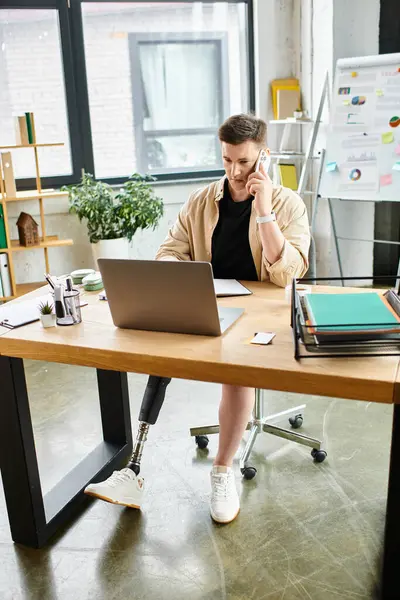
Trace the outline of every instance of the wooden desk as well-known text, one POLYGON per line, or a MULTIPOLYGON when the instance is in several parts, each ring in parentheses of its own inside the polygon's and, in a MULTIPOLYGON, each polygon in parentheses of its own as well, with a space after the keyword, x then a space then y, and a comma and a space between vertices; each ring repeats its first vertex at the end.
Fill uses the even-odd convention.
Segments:
MULTIPOLYGON (((390 481, 388 507, 400 507, 400 486, 395 483, 395 473, 400 470, 400 393, 399 361, 397 357, 342 359, 338 358, 295 361, 290 323, 290 307, 285 300, 284 291, 269 284, 251 283, 252 296, 220 299, 220 305, 244 307, 246 312, 223 336, 215 338, 117 329, 113 325, 107 302, 99 301, 97 293, 85 294, 90 306, 82 308, 83 322, 80 326, 43 329, 39 322, 16 330, 0 333, 0 379, 5 387, 6 418, 0 421, 0 459, 13 539, 24 544, 42 546, 63 522, 69 519, 72 510, 83 497, 82 490, 93 477, 106 476, 129 455, 132 445, 126 373, 130 372, 222 383, 230 383, 267 389, 387 403, 396 403, 390 481), (87 458, 43 500, 41 494, 23 368, 23 358, 95 367, 98 373, 104 440, 93 456, 87 458), (274 331, 277 335, 270 346, 249 345, 249 341, 257 331, 274 331), (25 498, 23 506, 13 507, 15 499, 25 498), (15 455, 24 468, 16 470, 15 455), (11 450, 13 461, 2 458, 11 450), (14 479, 16 471, 23 474, 14 479), (22 512, 26 516, 20 524, 22 512)), ((386 549, 399 558, 400 531, 395 540, 388 531, 386 549)), ((387 572, 384 578, 388 580, 397 573, 387 572)), ((33 294, 43 294, 43 289, 33 294)))
POLYGON ((290 306, 286 303, 283 290, 270 284, 252 283, 248 285, 254 292, 253 296, 219 299, 220 305, 245 307, 245 314, 221 337, 210 337, 115 329, 107 303, 99 300, 97 294, 85 294, 90 306, 82 308, 83 322, 80 326, 43 329, 39 322, 9 332, 0 339, 0 353, 10 357, 39 358, 46 361, 89 366, 97 368, 222 383, 231 383, 268 389, 371 401, 371 395, 375 402, 392 403, 398 361, 398 357, 384 357, 372 359, 314 359, 299 363, 294 359, 292 333, 290 326, 290 306), (272 345, 263 347, 247 344, 257 331, 273 331, 277 334, 272 345))

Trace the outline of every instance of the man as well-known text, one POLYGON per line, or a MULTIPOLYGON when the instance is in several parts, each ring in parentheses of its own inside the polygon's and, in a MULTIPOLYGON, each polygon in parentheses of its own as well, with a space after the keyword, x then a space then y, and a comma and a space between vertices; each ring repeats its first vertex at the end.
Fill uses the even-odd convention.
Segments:
MULTIPOLYGON (((264 167, 254 172, 260 150, 266 149, 266 123, 254 116, 241 114, 230 117, 221 126, 219 131, 225 175, 222 179, 193 193, 181 210, 175 223, 155 257, 160 260, 194 260, 211 262, 215 278, 270 281, 284 288, 294 277, 302 277, 307 270, 310 235, 306 208, 301 198, 293 191, 282 186, 274 187, 264 167)), ((240 509, 232 465, 254 405, 255 389, 223 384, 219 410, 219 446, 211 473, 211 489, 210 510, 212 518, 219 523, 228 523, 235 519, 240 509)), ((134 474, 132 459, 126 468, 113 474, 106 482, 89 485, 85 493, 116 503, 139 507, 143 492, 143 479, 134 474)), ((170 380, 161 378, 150 378, 146 393, 150 393, 150 387, 163 396, 170 380)))

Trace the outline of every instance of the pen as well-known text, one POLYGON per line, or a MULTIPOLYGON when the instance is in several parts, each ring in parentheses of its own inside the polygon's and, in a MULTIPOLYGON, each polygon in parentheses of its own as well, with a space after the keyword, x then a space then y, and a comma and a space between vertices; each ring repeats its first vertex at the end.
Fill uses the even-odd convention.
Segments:
POLYGON ((55 286, 53 282, 48 274, 44 274, 44 276, 49 285, 51 286, 54 291, 55 287, 55 286))
POLYGON ((78 323, 77 309, 76 311, 75 301, 76 291, 73 290, 72 285, 72 281, 71 277, 67 277, 66 282, 66 286, 65 299, 69 299, 66 303, 69 312, 73 319, 74 323, 78 323))

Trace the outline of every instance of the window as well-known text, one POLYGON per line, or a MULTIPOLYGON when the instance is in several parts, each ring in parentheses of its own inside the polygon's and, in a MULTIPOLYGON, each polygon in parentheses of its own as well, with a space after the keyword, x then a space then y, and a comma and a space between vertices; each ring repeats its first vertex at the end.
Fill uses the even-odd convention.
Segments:
MULTIPOLYGON (((179 1, 173 2, 162 0, 147 1, 57 0, 1 0, 0 16, 0 146, 15 142, 14 115, 27 111, 34 111, 38 140, 48 142, 64 142, 63 148, 41 150, 45 184, 59 185, 79 180, 82 168, 105 181, 118 184, 134 172, 151 173, 161 180, 220 175, 222 168, 217 132, 219 124, 229 115, 254 109, 252 14, 252 0, 179 1)), ((32 185, 33 168, 30 152, 24 150, 14 159, 20 189, 32 185)))
POLYGON ((133 110, 135 130, 136 161, 140 171, 162 173, 211 169, 221 167, 221 161, 217 136, 217 128, 229 111, 228 65, 226 58, 226 36, 222 34, 213 36, 209 34, 188 36, 184 34, 167 34, 160 37, 130 35, 130 55, 133 91, 133 110))
MULTIPOLYGON (((66 100, 63 61, 62 57, 58 11, 54 9, 7 9, 0 12, 0 145, 16 145, 16 134, 15 121, 16 115, 22 115, 26 112, 34 112, 37 140, 46 143, 63 142, 65 146, 58 148, 44 148, 39 150, 43 177, 72 175, 71 152, 66 100)), ((23 150, 13 153, 14 170, 17 178, 34 178, 35 170, 33 152, 23 150)))

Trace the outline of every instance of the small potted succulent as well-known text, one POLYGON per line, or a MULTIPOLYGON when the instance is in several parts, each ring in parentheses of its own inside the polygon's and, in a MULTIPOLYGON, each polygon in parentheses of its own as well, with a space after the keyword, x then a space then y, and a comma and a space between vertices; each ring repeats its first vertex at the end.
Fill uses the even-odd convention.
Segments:
POLYGON ((301 107, 298 107, 294 112, 293 114, 296 119, 300 119, 303 115, 303 113, 301 107))
POLYGON ((41 302, 39 305, 40 318, 42 326, 45 328, 53 327, 56 323, 56 316, 53 310, 53 305, 48 302, 41 302))

